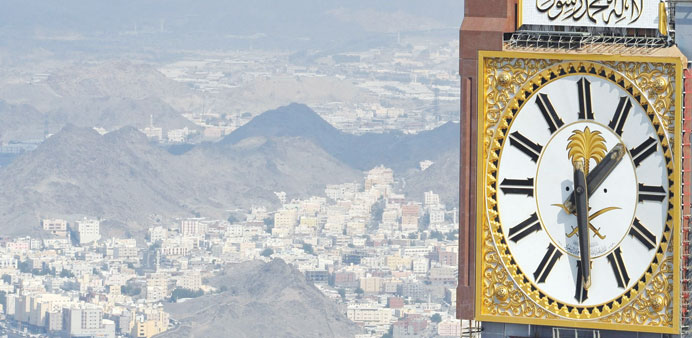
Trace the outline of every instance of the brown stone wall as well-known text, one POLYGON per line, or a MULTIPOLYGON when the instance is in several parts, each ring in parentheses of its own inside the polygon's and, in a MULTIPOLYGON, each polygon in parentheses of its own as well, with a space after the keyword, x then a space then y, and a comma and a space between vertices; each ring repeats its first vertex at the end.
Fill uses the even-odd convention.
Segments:
POLYGON ((516 0, 465 0, 465 15, 460 29, 459 68, 461 79, 461 107, 460 193, 459 222, 459 270, 457 296, 457 317, 461 319, 474 319, 475 283, 475 256, 476 202, 477 108, 478 66, 477 62, 479 50, 502 50, 503 33, 515 31, 515 22, 516 0))

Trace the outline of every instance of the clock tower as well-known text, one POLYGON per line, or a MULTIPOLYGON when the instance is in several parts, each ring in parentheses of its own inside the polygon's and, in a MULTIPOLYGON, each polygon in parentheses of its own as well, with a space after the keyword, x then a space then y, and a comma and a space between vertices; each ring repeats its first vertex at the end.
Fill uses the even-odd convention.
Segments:
POLYGON ((686 297, 687 217, 683 221, 684 201, 689 201, 689 156, 689 127, 689 117, 683 119, 683 76, 688 60, 674 43, 674 21, 668 18, 676 4, 649 0, 591 1, 525 0, 481 1, 467 0, 460 34, 461 128, 459 283, 457 295, 458 317, 482 323, 482 337, 545 336, 583 333, 611 337, 644 333, 661 336, 685 333, 686 297))

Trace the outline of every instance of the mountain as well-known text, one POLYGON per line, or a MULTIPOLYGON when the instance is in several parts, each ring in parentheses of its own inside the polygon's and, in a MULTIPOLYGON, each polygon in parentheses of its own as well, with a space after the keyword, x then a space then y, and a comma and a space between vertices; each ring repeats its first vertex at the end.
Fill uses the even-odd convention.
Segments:
POLYGON ((102 136, 90 128, 82 128, 69 125, 47 140, 34 151, 22 155, 6 167, 0 169, 0 182, 4 183, 0 195, 0 219, 4 234, 37 233, 40 218, 63 217, 69 220, 84 216, 100 217, 116 225, 118 231, 141 232, 157 221, 166 222, 175 217, 189 217, 200 213, 206 216, 226 218, 228 209, 277 204, 274 191, 285 191, 292 199, 322 193, 326 184, 355 181, 360 178, 360 174, 336 160, 307 140, 296 138, 279 137, 269 138, 256 137, 223 147, 202 146, 177 156, 149 143, 144 135, 132 127, 126 127, 102 136))
POLYGON ((139 128, 149 127, 151 119, 157 127, 162 127, 164 133, 171 129, 177 129, 185 127, 191 130, 201 130, 198 126, 186 119, 177 111, 159 98, 149 97, 141 99, 135 99, 124 97, 100 97, 96 98, 80 97, 61 101, 47 114, 51 119, 53 125, 61 125, 60 121, 85 127, 94 126, 101 127, 107 130, 113 130, 128 126, 133 126, 139 128))
POLYGON ((459 199, 459 148, 448 151, 436 158, 432 159, 433 163, 430 167, 423 171, 419 170, 411 170, 404 175, 405 180, 404 191, 409 198, 423 202, 424 192, 433 190, 432 191, 440 195, 441 200, 449 209, 458 207, 459 199))
POLYGON ((35 109, 33 106, 26 104, 10 104, 0 99, 0 142, 6 142, 13 140, 41 139, 44 137, 45 121, 44 114, 35 109))
MULTIPOLYGON (((150 143, 143 134, 133 127, 124 127, 102 136, 92 129, 69 125, 45 141, 35 150, 17 157, 12 163, 0 169, 0 182, 4 182, 0 194, 0 223, 5 234, 39 233, 39 222, 41 218, 59 217, 71 220, 84 216, 100 217, 109 223, 108 231, 140 233, 153 224, 171 222, 176 217, 188 217, 199 214, 225 220, 230 209, 249 208, 254 205, 276 206, 278 202, 274 192, 285 191, 291 199, 323 194, 325 185, 361 181, 363 171, 381 164, 392 168, 405 180, 404 191, 414 199, 422 199, 423 191, 434 190, 448 206, 458 200, 458 125, 449 123, 433 130, 414 135, 400 133, 353 135, 340 132, 304 105, 292 104, 260 115, 219 142, 197 145, 186 151, 173 153, 150 143), (436 163, 423 172, 418 169, 418 162, 430 159, 436 163)), ((11 106, 14 111, 25 109, 30 115, 33 110, 22 106, 11 106)))
POLYGON ((301 272, 278 258, 269 262, 253 261, 227 266, 224 270, 223 275, 212 279, 212 285, 228 290, 218 294, 206 295, 180 303, 165 305, 172 318, 180 322, 180 326, 161 335, 166 338, 189 337, 313 337, 352 337, 360 331, 358 326, 349 320, 338 308, 336 304, 327 298, 313 285, 307 282, 301 272))
POLYGON ((261 114, 220 141, 219 144, 233 144, 249 137, 261 136, 265 137, 286 136, 297 136, 311 141, 339 160, 358 170, 368 170, 378 165, 385 165, 400 173, 418 166, 420 161, 433 159, 452 149, 458 149, 459 131, 459 124, 449 122, 433 130, 427 131, 412 135, 399 132, 392 132, 380 134, 371 134, 355 135, 342 132, 332 126, 307 106, 294 103, 261 114))
POLYGON ((200 130, 198 126, 182 116, 181 112, 198 111, 196 107, 201 107, 204 99, 192 89, 167 77, 151 65, 121 61, 105 61, 92 64, 87 64, 76 62, 53 68, 49 67, 32 72, 19 66, 11 75, 3 76, 0 86, 0 141, 43 138, 44 132, 55 133, 67 124, 85 127, 101 127, 109 131, 128 126, 143 128, 149 126, 152 117, 155 125, 164 129, 164 133, 171 129, 186 127, 193 130, 200 130), (42 71, 38 80, 30 78, 37 71, 42 71))

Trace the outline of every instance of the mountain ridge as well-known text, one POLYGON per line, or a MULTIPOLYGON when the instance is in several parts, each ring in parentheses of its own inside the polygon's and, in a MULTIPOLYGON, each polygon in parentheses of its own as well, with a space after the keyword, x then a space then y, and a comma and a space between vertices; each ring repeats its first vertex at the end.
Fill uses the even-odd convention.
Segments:
POLYGON ((181 324, 178 328, 162 334, 161 337, 170 338, 195 336, 204 337, 217 337, 228 336, 228 330, 233 330, 235 337, 351 337, 360 332, 360 328, 346 317, 339 309, 337 305, 326 297, 313 285, 308 282, 300 271, 280 259, 274 259, 266 263, 259 261, 252 261, 226 266, 219 276, 211 278, 210 283, 219 289, 223 287, 226 291, 216 294, 206 295, 180 303, 166 305, 166 311, 181 324), (262 318, 262 320, 247 320, 247 318, 262 318))
POLYGON ((379 134, 369 133, 360 135, 348 134, 335 128, 307 106, 302 104, 294 103, 262 113, 218 142, 218 145, 233 144, 245 138, 253 136, 299 136, 310 140, 324 149, 334 157, 358 170, 368 170, 378 165, 383 165, 400 172, 418 167, 420 161, 436 158, 449 149, 453 149, 459 138, 459 127, 457 123, 449 122, 437 128, 415 134, 405 134, 399 131, 395 131, 379 134), (409 151, 410 155, 404 158, 399 154, 409 151))
POLYGON ((40 234, 39 219, 57 217, 73 220, 85 216, 98 217, 132 233, 141 233, 148 227, 159 223, 170 224, 178 217, 201 215, 219 219, 228 217, 227 210, 262 205, 276 208, 279 203, 273 192, 285 191, 291 199, 323 194, 325 185, 361 181, 363 172, 381 164, 390 167, 409 184, 403 189, 414 200, 422 200, 422 192, 432 189, 440 194, 448 205, 458 202, 458 192, 451 188, 458 179, 458 125, 452 123, 415 135, 392 133, 381 135, 352 135, 337 130, 305 105, 293 104, 262 114, 254 121, 218 142, 201 144, 179 154, 174 154, 151 143, 136 127, 126 126, 103 135, 93 129, 67 124, 62 130, 46 140, 36 150, 21 155, 6 167, 0 168, 0 181, 5 182, 0 194, 0 221, 6 234, 40 234), (421 160, 433 160, 435 164, 423 172, 417 167, 421 160))
POLYGON ((256 145, 254 150, 228 148, 221 152, 212 147, 198 147, 182 155, 176 156, 150 143, 143 134, 133 127, 128 126, 102 136, 91 128, 68 125, 33 151, 22 155, 6 167, 0 168, 0 181, 6 182, 0 194, 0 220, 5 234, 39 233, 39 222, 41 218, 57 217, 75 219, 84 216, 98 217, 120 223, 133 232, 141 232, 152 225, 151 215, 165 215, 161 222, 171 222, 176 217, 190 217, 197 214, 223 219, 228 217, 226 210, 236 207, 249 208, 253 205, 277 206, 275 191, 285 191, 291 196, 299 198, 321 193, 327 183, 356 181, 361 174, 341 163, 307 140, 284 137, 266 138, 256 145))

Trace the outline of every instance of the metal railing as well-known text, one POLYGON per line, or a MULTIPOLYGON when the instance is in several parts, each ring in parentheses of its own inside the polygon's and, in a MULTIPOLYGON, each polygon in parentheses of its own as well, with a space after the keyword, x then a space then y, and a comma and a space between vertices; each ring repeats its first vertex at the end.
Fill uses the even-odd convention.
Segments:
POLYGON ((589 32, 570 32, 521 30, 505 35, 504 41, 509 48, 516 48, 527 47, 557 49, 581 50, 593 45, 619 47, 652 48, 662 48, 671 46, 673 43, 672 39, 664 36, 631 36, 612 34, 592 34, 589 32))

